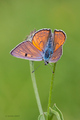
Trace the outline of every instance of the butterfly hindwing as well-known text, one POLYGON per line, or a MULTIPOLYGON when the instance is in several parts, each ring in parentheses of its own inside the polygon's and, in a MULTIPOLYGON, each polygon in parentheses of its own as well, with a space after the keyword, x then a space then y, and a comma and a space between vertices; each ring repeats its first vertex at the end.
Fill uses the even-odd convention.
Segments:
POLYGON ((60 58, 62 54, 62 46, 60 46, 53 54, 49 61, 49 63, 53 63, 54 61, 54 63, 58 61, 60 58))

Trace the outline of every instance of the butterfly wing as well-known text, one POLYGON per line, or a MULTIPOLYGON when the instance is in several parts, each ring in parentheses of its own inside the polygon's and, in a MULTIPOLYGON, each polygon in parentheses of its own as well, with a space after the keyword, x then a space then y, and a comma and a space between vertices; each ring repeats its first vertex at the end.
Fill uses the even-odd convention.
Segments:
POLYGON ((54 30, 54 52, 62 45, 63 45, 66 39, 66 34, 61 30, 54 30))
POLYGON ((34 61, 41 61, 42 60, 42 56, 40 51, 29 41, 25 41, 21 43, 17 46, 10 52, 11 54, 12 55, 19 58, 26 59, 34 61))
POLYGON ((54 61, 54 63, 58 61, 60 58, 62 54, 62 46, 60 46, 53 54, 49 61, 49 63, 53 63, 54 61))
POLYGON ((32 43, 38 50, 43 51, 44 51, 44 49, 47 43, 49 37, 51 33, 51 30, 49 29, 42 29, 38 31, 34 34, 34 35, 32 39, 32 43))

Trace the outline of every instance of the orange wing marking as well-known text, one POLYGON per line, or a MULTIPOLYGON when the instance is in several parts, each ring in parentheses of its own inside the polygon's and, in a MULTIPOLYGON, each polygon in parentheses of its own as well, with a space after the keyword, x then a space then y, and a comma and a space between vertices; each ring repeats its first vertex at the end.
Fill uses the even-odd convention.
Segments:
POLYGON ((51 30, 50 29, 46 30, 48 29, 43 29, 39 31, 34 34, 32 41, 33 44, 38 50, 43 51, 45 46, 47 43, 49 35, 51 30))

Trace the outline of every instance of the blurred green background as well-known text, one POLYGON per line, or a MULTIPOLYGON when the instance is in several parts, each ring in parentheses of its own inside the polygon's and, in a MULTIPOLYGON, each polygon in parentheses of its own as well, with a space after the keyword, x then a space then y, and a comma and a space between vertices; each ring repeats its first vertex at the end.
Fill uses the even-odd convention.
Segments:
MULTIPOLYGON (((44 28, 51 28, 53 32, 55 28, 56 29, 61 29, 65 31, 67 35, 67 39, 63 47, 63 55, 57 64, 55 77, 53 95, 52 100, 53 98, 53 103, 57 103, 56 104, 62 112, 64 117, 64 120, 80 120, 80 1, 78 0, 75 1, 71 0, 37 0, 0 0, 0 120, 37 120, 39 113, 34 93, 31 79, 30 72, 29 61, 20 59, 18 59, 10 55, 10 52, 14 47, 25 39, 26 35, 29 35, 30 32, 35 29, 38 30, 44 28), (8 117, 8 115, 13 115, 13 117, 8 117), (14 115, 19 115, 15 118, 14 115)), ((38 88, 42 105, 44 111, 47 111, 48 98, 49 92, 50 82, 52 73, 49 67, 43 64, 35 71, 38 88)), ((35 62, 35 68, 39 65, 40 65, 41 62, 35 62)))

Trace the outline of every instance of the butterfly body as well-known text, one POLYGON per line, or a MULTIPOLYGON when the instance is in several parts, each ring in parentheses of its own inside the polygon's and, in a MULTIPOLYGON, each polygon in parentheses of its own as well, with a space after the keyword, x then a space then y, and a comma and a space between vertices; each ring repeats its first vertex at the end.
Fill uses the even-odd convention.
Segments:
POLYGON ((54 45, 53 47, 53 37, 51 35, 48 39, 47 45, 46 46, 44 50, 43 58, 45 65, 49 63, 49 59, 52 57, 54 45))
POLYGON ((62 54, 62 46, 64 43, 66 39, 66 34, 61 30, 54 30, 53 34, 51 30, 52 29, 43 29, 39 30, 35 32, 35 31, 30 34, 27 39, 18 45, 10 52, 11 54, 12 55, 16 57, 29 60, 36 61, 40 61, 44 60, 45 65, 47 65, 49 63, 57 62, 60 58, 62 54))

